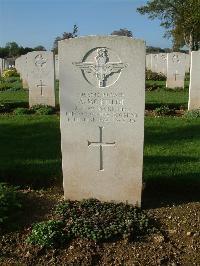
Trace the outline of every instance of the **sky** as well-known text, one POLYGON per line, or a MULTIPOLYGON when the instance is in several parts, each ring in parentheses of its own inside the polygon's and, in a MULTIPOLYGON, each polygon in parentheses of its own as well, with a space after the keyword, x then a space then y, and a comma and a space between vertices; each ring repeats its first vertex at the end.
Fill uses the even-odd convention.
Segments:
POLYGON ((20 45, 24 47, 33 47, 41 45, 49 50, 53 47, 53 42, 57 36, 61 36, 63 32, 71 32, 75 23, 79 27, 78 36, 92 35, 108 35, 115 30, 126 28, 132 31, 134 38, 145 40, 148 45, 164 48, 167 47, 171 47, 171 41, 167 39, 163 38, 164 30, 160 25, 160 21, 156 20, 152 21, 136 12, 136 8, 139 7, 147 2, 146 0, 0 0, 0 47, 4 47, 7 42, 15 41, 20 45))

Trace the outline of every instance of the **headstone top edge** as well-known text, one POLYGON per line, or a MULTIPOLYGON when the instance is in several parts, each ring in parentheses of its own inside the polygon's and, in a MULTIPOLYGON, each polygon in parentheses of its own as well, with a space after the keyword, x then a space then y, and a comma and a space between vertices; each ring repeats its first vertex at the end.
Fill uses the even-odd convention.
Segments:
POLYGON ((107 39, 116 39, 116 37, 121 40, 126 40, 130 42, 135 42, 135 43, 137 42, 142 44, 144 45, 147 43, 143 40, 125 36, 111 35, 88 35, 90 36, 86 35, 88 36, 81 36, 73 38, 65 39, 57 42, 60 44, 63 44, 67 42, 75 42, 77 40, 84 40, 95 39, 100 41, 104 39, 106 40, 107 39))

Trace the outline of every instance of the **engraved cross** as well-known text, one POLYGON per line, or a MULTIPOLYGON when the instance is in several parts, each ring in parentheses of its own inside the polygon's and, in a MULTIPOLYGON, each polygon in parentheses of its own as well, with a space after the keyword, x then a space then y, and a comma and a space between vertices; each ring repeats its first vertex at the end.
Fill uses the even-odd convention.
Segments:
POLYGON ((41 96, 43 96, 43 87, 48 86, 44 84, 43 85, 42 80, 40 80, 40 84, 36 86, 41 88, 40 89, 41 96))
POLYGON ((100 153, 100 169, 98 170, 102 171, 104 170, 103 165, 103 147, 115 146, 115 142, 103 142, 103 127, 100 127, 99 125, 100 135, 100 140, 98 142, 94 142, 88 141, 88 147, 99 147, 100 153))
POLYGON ((176 72, 175 74, 174 72, 175 81, 177 81, 177 76, 181 75, 176 72))

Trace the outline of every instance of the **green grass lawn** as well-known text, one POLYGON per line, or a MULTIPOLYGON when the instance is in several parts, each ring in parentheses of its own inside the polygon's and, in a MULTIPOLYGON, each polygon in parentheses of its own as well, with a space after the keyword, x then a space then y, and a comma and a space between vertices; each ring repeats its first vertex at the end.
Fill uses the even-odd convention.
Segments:
POLYGON ((22 90, 20 90, 15 92, 9 91, 1 92, 0 95, 0 102, 6 102, 4 103, 10 102, 18 104, 20 104, 20 103, 28 105, 28 91, 22 90))
POLYGON ((200 174, 200 119, 193 119, 166 117, 153 118, 145 117, 145 138, 144 161, 144 179, 148 182, 156 181, 157 183, 170 184, 174 184, 183 182, 187 185, 197 182, 200 182, 199 172, 200 174))
MULTIPOLYGON (((45 186, 56 180, 59 182, 62 180, 61 161, 60 142, 59 117, 55 115, 47 116, 38 116, 34 115, 20 116, 2 115, 0 118, 0 140, 1 144, 0 163, 0 178, 5 181, 20 185, 21 184, 26 184, 40 187, 45 186)), ((200 119, 192 119, 167 117, 153 118, 147 117, 145 120, 145 137, 144 160, 144 180, 148 182, 169 183, 175 184, 182 182, 186 184, 197 181, 199 177, 200 167, 200 119)))
POLYGON ((51 184, 52 180, 58 180, 61 176, 61 164, 60 141, 59 121, 59 117, 55 115, 45 116, 36 116, 31 115, 23 116, 16 116, 2 115, 0 118, 0 141, 1 145, 0 162, 0 178, 5 181, 8 181, 14 184, 26 184, 36 186, 44 186, 47 184, 51 184))
POLYGON ((146 91, 145 98, 146 105, 146 109, 154 109, 162 105, 168 105, 169 107, 176 108, 180 108, 180 106, 187 108, 189 96, 188 81, 185 82, 185 89, 183 90, 170 90, 165 88, 165 81, 147 81, 146 83, 150 85, 154 84, 159 85, 159 89, 158 89, 154 91, 146 91))

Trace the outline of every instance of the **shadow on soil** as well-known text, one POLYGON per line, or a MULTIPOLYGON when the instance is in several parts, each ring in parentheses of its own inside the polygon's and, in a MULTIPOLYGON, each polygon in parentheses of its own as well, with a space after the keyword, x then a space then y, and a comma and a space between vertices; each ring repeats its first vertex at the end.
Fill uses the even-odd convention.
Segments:
POLYGON ((142 207, 146 209, 153 208, 165 207, 169 206, 178 205, 191 202, 196 202, 200 201, 200 193, 199 195, 200 188, 200 184, 199 175, 196 174, 196 179, 194 174, 192 172, 193 178, 190 179, 189 176, 185 177, 181 176, 178 182, 168 178, 162 178, 165 179, 162 183, 157 180, 151 181, 145 183, 143 192, 142 197, 142 207))

